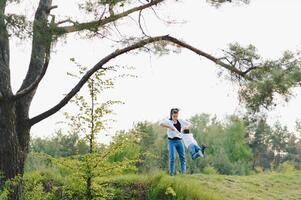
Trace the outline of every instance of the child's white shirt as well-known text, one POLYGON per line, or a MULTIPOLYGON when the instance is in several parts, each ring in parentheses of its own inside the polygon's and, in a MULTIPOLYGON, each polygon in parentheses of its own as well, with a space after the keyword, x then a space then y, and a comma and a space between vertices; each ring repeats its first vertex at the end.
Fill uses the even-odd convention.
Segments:
POLYGON ((189 147, 189 145, 193 144, 198 145, 198 144, 194 137, 192 133, 188 133, 190 134, 182 134, 182 139, 184 143, 187 148, 189 147))

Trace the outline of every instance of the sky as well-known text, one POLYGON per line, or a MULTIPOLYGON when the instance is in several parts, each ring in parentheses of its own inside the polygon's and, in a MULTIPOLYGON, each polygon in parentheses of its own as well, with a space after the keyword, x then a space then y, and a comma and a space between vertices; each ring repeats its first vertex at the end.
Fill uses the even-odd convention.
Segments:
MULTIPOLYGON (((135 122, 148 120, 155 122, 168 116, 170 108, 177 107, 181 109, 181 118, 188 118, 195 114, 204 113, 215 115, 220 119, 232 114, 238 114, 243 110, 237 99, 237 86, 218 76, 220 68, 209 61, 183 49, 181 53, 158 56, 140 52, 124 55, 112 61, 109 65, 134 66, 135 70, 128 71, 138 78, 121 78, 116 81, 114 89, 106 92, 102 95, 103 99, 121 100, 125 103, 114 107, 115 116, 111 116, 117 121, 109 125, 113 128, 101 136, 100 142, 110 142, 110 137, 115 131, 131 128, 135 122)), ((145 13, 145 25, 147 33, 153 36, 167 34, 179 38, 200 49, 217 56, 231 43, 237 42, 243 45, 254 44, 263 58, 277 58, 286 50, 299 51, 301 46, 301 31, 299 27, 301 0, 254 0, 248 5, 239 5, 227 4, 218 9, 210 6, 203 0, 183 0, 178 2, 169 0, 157 9, 158 13, 162 18, 177 20, 176 24, 168 26, 158 19, 150 12, 145 13)), ((69 58, 74 58, 84 66, 91 67, 104 56, 115 50, 114 43, 109 40, 97 39, 88 40, 77 34, 70 34, 69 36, 57 42, 53 49, 50 65, 47 74, 41 83, 32 104, 30 115, 32 117, 55 105, 73 86, 77 80, 67 76, 67 72, 73 72, 76 68, 69 58)), ((10 45, 12 50, 11 60, 13 85, 15 92, 22 82, 26 72, 30 56, 30 40, 26 41, 13 40, 10 45)), ((280 102, 276 109, 269 113, 269 122, 273 123, 278 120, 292 130, 296 120, 301 117, 301 89, 294 89, 294 96, 289 103, 280 102)), ((63 125, 58 122, 63 120, 62 112, 71 112, 75 108, 68 104, 62 111, 34 126, 32 130, 32 137, 45 137, 50 136, 63 125)), ((77 4, 64 1, 54 0, 54 5, 60 6, 53 11, 62 19, 66 16, 73 16, 80 20, 87 20, 77 9, 77 4)), ((129 35, 136 34, 139 30, 131 18, 127 18, 119 24, 120 32, 129 35)), ((18 7, 20 13, 24 13, 29 17, 33 18, 33 11, 37 4, 37 0, 32 0, 18 7)), ((10 6, 9 11, 16 10, 17 6, 10 6)), ((120 73, 129 73, 122 69, 120 73)), ((137 15, 133 15, 133 19, 137 19, 137 15)))

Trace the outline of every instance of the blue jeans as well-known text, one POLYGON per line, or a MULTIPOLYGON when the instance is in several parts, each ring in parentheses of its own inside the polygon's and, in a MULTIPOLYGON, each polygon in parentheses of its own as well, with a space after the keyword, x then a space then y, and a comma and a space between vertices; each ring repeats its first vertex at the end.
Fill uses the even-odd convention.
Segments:
POLYGON ((188 149, 192 159, 195 160, 198 156, 199 158, 199 151, 203 150, 201 148, 201 147, 195 144, 190 144, 188 147, 188 149))
POLYGON ((168 140, 169 158, 169 173, 172 177, 174 175, 175 171, 175 159, 176 155, 175 154, 175 150, 177 151, 180 159, 181 172, 183 175, 186 171, 185 151, 184 146, 182 140, 168 140))

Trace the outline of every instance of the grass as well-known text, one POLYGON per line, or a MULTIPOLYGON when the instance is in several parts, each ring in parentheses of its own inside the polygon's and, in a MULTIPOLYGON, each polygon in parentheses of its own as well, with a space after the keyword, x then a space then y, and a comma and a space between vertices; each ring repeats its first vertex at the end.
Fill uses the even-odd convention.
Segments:
POLYGON ((248 176, 235 176, 213 175, 206 175, 202 174, 190 175, 171 177, 164 174, 158 174, 145 176, 137 175, 127 175, 113 178, 109 181, 117 188, 119 188, 119 195, 114 199, 148 199, 152 200, 169 199, 198 200, 243 200, 294 200, 301 199, 301 172, 276 173, 265 173, 248 176))

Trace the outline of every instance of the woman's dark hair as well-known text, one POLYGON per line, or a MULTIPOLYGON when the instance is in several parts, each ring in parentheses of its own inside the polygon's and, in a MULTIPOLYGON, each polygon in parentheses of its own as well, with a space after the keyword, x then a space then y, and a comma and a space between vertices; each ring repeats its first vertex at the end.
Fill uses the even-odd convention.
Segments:
POLYGON ((179 109, 177 108, 172 108, 170 112, 170 120, 172 120, 172 115, 178 113, 179 111, 179 109))

